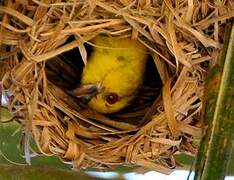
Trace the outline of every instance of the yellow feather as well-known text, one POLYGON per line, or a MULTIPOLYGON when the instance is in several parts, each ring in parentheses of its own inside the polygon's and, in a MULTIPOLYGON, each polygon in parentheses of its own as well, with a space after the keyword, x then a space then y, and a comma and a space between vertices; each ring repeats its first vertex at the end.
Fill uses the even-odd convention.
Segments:
POLYGON ((132 40, 128 38, 124 38, 101 36, 97 36, 93 41, 95 46, 87 63, 83 70, 81 82, 83 84, 94 84, 99 83, 101 86, 101 90, 99 94, 92 98, 88 104, 91 108, 101 113, 111 113, 116 112, 127 106, 134 97, 138 89, 142 82, 143 78, 144 72, 147 56, 147 49, 141 43, 136 40, 132 40), (118 95, 118 101, 112 104, 108 103, 106 99, 109 94, 114 93, 118 95))

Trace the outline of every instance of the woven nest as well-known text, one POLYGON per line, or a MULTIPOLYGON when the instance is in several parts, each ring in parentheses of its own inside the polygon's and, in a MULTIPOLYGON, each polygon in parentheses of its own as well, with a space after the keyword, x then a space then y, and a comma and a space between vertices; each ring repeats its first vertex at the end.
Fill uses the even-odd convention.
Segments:
MULTIPOLYGON (((141 166, 165 173, 170 173, 174 168, 182 165, 175 160, 175 154, 184 153, 194 156, 198 150, 194 141, 201 136, 201 118, 203 87, 207 64, 215 62, 222 46, 225 22, 234 16, 234 4, 232 0, 223 1, 189 0, 178 0, 174 1, 166 0, 118 0, 114 1, 106 0, 65 0, 30 0, 18 1, 8 0, 0 7, 1 19, 1 58, 2 76, 1 86, 3 94, 7 97, 9 110, 17 116, 22 126, 25 157, 29 163, 32 151, 49 156, 54 155, 71 164, 77 169, 91 167, 102 169, 113 167, 118 165, 141 166), (68 95, 64 89, 78 84, 78 76, 66 54, 75 49, 80 53, 80 61, 86 63, 87 59, 86 43, 99 34, 105 34, 111 36, 121 36, 137 39, 148 48, 162 83, 162 88, 144 86, 146 92, 141 98, 150 99, 148 104, 138 109, 136 106, 111 116, 103 115, 81 106, 78 100, 68 95), (36 142, 38 149, 33 151, 30 144, 30 138, 36 142), (65 78, 67 82, 73 79, 69 86, 64 80, 60 82, 60 78, 65 78), (64 76, 56 76, 61 73, 64 76), (155 95, 156 90, 160 94, 155 95)), ((78 64, 74 65, 78 72, 82 70, 82 66, 78 64)))

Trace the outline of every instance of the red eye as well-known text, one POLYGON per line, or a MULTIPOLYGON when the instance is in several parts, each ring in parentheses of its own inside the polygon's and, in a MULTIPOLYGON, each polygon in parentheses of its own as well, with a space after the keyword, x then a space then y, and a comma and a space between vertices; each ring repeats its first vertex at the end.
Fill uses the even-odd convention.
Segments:
POLYGON ((118 95, 115 93, 110 93, 110 94, 106 96, 106 100, 108 103, 109 104, 113 104, 117 102, 118 100, 118 95))

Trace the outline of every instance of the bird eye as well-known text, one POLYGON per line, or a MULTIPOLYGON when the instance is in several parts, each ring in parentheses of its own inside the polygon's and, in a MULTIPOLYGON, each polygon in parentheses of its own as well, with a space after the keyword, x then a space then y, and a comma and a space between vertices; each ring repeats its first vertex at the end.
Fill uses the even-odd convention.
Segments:
POLYGON ((106 100, 108 104, 113 104, 117 102, 118 100, 118 95, 115 93, 110 93, 110 94, 106 96, 106 100))

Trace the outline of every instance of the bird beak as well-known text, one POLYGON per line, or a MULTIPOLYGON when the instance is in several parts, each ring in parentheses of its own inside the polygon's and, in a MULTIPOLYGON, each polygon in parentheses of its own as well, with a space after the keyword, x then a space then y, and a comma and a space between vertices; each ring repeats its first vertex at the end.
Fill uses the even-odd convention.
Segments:
POLYGON ((80 99, 82 102, 87 103, 91 100, 91 98, 95 96, 99 93, 100 93, 101 89, 101 85, 99 84, 84 84, 86 85, 81 85, 74 89, 70 91, 67 91, 68 93, 69 94, 80 99))

